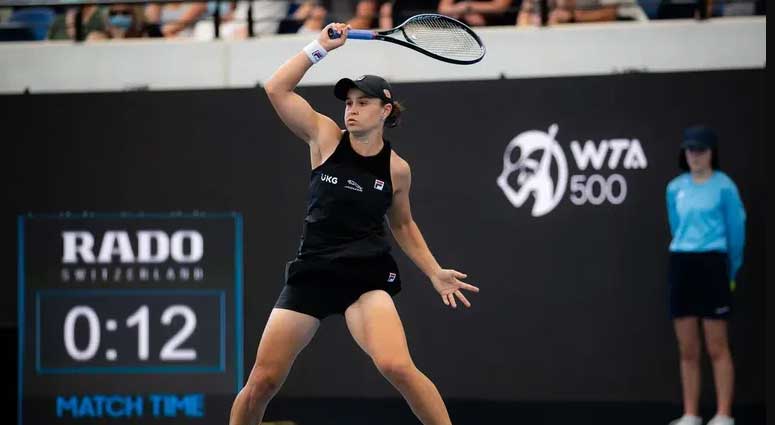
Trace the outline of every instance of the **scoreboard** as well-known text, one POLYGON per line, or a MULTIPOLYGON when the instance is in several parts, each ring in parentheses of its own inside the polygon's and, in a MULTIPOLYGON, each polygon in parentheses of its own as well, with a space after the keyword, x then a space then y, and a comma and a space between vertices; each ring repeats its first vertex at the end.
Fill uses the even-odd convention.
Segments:
POLYGON ((242 348, 242 222, 239 214, 88 214, 30 215, 18 217, 18 275, 19 371, 18 424, 48 424, 151 423, 155 424, 226 423, 232 399, 242 384, 243 369, 242 348))

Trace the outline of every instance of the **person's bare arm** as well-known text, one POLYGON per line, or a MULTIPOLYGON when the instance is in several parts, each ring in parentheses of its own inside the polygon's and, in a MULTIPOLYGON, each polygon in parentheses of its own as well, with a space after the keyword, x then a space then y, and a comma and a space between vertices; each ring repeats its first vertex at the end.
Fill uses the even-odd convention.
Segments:
POLYGON ((612 5, 610 6, 603 6, 597 9, 587 10, 580 10, 578 9, 574 11, 574 18, 575 22, 598 22, 615 21, 617 18, 617 6, 612 5))
POLYGON ((467 2, 467 12, 471 13, 492 14, 502 13, 508 10, 511 4, 511 0, 490 0, 492 1, 476 2, 471 1, 467 2))
MULTIPOLYGON (((312 146, 324 135, 333 135, 336 139, 340 130, 336 123, 328 117, 315 111, 306 100, 293 91, 312 64, 306 54, 302 51, 295 55, 281 66, 270 78, 265 84, 264 88, 272 105, 285 125, 297 136, 312 146)), ((318 41, 324 49, 328 52, 344 44, 347 38, 348 27, 343 24, 330 24, 324 28, 318 41), (324 35, 331 26, 343 34, 341 38, 333 40, 324 35)))
POLYGON ((393 7, 391 2, 385 2, 380 6, 379 11, 379 29, 390 29, 394 27, 393 15, 392 13, 393 7))
POLYGON ((434 288, 440 295, 444 304, 456 308, 457 306, 456 298, 462 302, 466 307, 470 307, 470 303, 460 290, 466 290, 479 293, 479 287, 460 281, 468 275, 452 269, 443 269, 436 260, 432 254, 419 228, 412 218, 409 197, 409 191, 411 184, 411 173, 408 163, 396 155, 391 158, 391 178, 393 182, 393 203, 388 211, 387 216, 390 229, 397 243, 406 254, 430 280, 434 288))
POLYGON ((461 3, 457 3, 453 0, 440 0, 438 7, 438 13, 456 18, 457 18, 463 14, 465 9, 465 4, 461 3))
POLYGON ((441 268, 429 249, 418 227, 412 217, 409 198, 409 191, 411 183, 411 173, 408 163, 394 155, 391 159, 391 171, 393 183, 393 202, 387 214, 388 222, 392 233, 399 246, 426 276, 431 277, 439 272, 441 268))
POLYGON ((169 37, 174 36, 186 28, 196 23, 200 16, 202 16, 207 10, 207 3, 193 3, 188 5, 188 7, 179 20, 175 22, 168 23, 163 26, 162 31, 165 37, 169 37))

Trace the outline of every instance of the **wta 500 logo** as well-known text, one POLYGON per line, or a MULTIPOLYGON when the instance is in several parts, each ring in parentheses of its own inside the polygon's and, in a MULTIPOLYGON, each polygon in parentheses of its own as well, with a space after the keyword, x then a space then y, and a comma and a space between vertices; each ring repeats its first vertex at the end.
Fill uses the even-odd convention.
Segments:
POLYGON ((529 199, 533 197, 531 216, 538 217, 548 214, 561 202, 568 187, 570 201, 575 205, 601 205, 607 202, 614 205, 622 204, 627 196, 627 181, 621 174, 613 173, 606 176, 601 174, 605 168, 609 170, 628 169, 646 169, 648 164, 645 154, 638 139, 614 138, 597 142, 588 139, 582 146, 577 140, 570 141, 570 150, 578 172, 584 172, 590 167, 598 173, 569 175, 568 162, 561 146, 556 139, 559 128, 554 123, 547 132, 532 130, 521 133, 514 138, 507 146, 503 156, 503 169, 497 180, 497 184, 514 207, 519 208, 529 199))

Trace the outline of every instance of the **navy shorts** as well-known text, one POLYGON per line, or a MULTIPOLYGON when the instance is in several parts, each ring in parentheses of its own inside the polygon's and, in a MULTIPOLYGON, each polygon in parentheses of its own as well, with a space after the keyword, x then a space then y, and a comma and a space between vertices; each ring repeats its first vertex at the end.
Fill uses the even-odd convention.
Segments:
POLYGON ((732 311, 732 296, 728 268, 728 258, 725 252, 702 252, 698 253, 670 252, 668 279, 670 315, 672 319, 691 316, 712 319, 727 319, 732 311))
POLYGON ((393 296, 401 290, 401 281, 398 268, 390 253, 378 257, 355 259, 320 260, 314 259, 304 260, 296 259, 287 263, 285 274, 285 285, 274 307, 286 309, 310 315, 321 320, 330 315, 341 314, 364 293, 374 290, 383 290, 393 296))

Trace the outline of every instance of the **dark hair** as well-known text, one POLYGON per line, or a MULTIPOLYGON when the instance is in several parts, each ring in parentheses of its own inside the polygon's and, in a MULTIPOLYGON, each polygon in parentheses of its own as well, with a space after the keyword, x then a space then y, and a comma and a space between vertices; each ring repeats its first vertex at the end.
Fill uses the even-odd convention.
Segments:
MULTIPOLYGON (((718 147, 712 147, 711 150, 711 168, 715 170, 720 170, 720 162, 719 158, 718 147)), ((678 165, 681 170, 688 172, 690 169, 686 159, 685 149, 681 149, 679 152, 678 161, 678 165)))
MULTIPOLYGON (((401 115, 406 108, 398 102, 393 100, 392 105, 392 109, 389 115, 386 119, 384 125, 389 128, 394 128, 399 124, 401 115)), ((383 101, 382 104, 384 105, 387 103, 383 101)))

